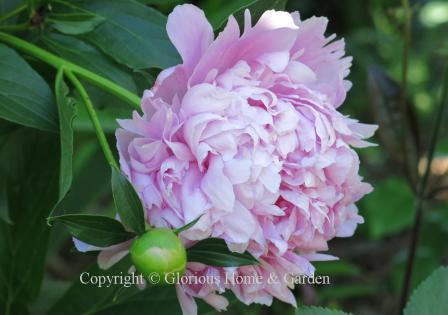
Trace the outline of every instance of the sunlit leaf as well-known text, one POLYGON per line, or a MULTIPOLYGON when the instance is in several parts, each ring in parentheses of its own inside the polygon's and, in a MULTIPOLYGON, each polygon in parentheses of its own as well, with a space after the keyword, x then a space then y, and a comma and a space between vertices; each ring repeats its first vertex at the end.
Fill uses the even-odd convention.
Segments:
POLYGON ((383 181, 376 183, 374 191, 370 194, 364 197, 362 201, 362 212, 365 216, 371 238, 377 239, 397 233, 410 226, 413 221, 415 211, 414 198, 411 190, 403 179, 396 177, 389 177, 383 181))
POLYGON ((69 8, 57 4, 57 2, 52 5, 52 12, 45 19, 45 21, 58 31, 65 34, 76 35, 83 34, 92 31, 105 20, 104 18, 94 14, 80 10, 66 10, 69 8))
POLYGON ((448 267, 440 267, 435 271, 414 291, 404 311, 404 315, 444 315, 448 314, 448 302, 446 298, 446 293, 448 290, 448 267))

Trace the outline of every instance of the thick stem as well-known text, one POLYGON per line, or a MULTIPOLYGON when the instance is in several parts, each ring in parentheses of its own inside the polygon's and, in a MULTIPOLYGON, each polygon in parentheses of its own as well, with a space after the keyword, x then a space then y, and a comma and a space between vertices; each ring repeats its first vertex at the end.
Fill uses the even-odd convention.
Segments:
POLYGON ((111 150, 94 108, 89 96, 82 84, 74 74, 69 70, 64 70, 64 72, 73 85, 79 93, 82 100, 88 113, 90 119, 94 128, 99 142, 105 156, 110 165, 114 167, 119 168, 111 150))
POLYGON ((427 186, 431 169, 432 160, 433 160, 438 137, 439 136, 440 128, 444 116, 448 95, 448 68, 446 68, 444 76, 442 90, 441 100, 437 111, 433 129, 427 153, 427 162, 424 173, 419 183, 417 191, 416 213, 412 230, 410 243, 402 289, 401 295, 399 315, 404 308, 410 291, 414 265, 419 238, 419 234, 422 221, 427 186))
POLYGON ((140 98, 136 95, 124 88, 107 79, 88 70, 53 54, 46 51, 28 42, 14 36, 0 32, 0 40, 14 47, 19 49, 32 56, 58 69, 62 67, 68 71, 78 75, 80 77, 99 87, 120 98, 137 109, 140 110, 140 98))

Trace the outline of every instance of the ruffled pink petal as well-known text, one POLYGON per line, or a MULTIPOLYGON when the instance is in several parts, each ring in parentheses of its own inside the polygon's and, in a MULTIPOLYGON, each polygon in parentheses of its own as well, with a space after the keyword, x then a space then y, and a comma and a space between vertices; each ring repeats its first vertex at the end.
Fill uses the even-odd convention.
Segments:
POLYGON ((176 285, 176 291, 180 306, 181 306, 182 311, 183 315, 196 315, 197 313, 197 305, 192 296, 188 295, 180 285, 176 285))
POLYGON ((167 26, 167 32, 170 39, 182 57, 184 69, 185 69, 186 73, 190 73, 214 38, 213 30, 210 24, 205 17, 204 12, 194 5, 184 4, 176 7, 168 17, 167 26))

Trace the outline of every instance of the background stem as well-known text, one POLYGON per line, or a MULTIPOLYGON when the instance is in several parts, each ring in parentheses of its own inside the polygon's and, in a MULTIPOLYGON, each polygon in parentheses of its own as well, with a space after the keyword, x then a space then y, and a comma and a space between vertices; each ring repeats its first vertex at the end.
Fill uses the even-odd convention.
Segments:
POLYGON ((436 115, 434 125, 427 153, 427 161, 424 173, 417 188, 416 213, 412 230, 410 243, 403 283, 400 302, 399 315, 405 307, 408 298, 412 282, 412 277, 419 237, 423 214, 427 186, 431 169, 432 159, 433 161, 436 146, 441 124, 443 120, 448 94, 448 67, 445 71, 443 80, 441 100, 436 115))
POLYGON ((8 19, 20 13, 25 10, 26 10, 27 6, 25 3, 20 5, 14 9, 8 12, 1 16, 0 17, 0 22, 8 19))
POLYGON ((94 128, 99 142, 105 156, 110 165, 119 169, 118 165, 114 157, 109 145, 94 108, 89 96, 82 84, 74 74, 69 70, 64 70, 64 72, 73 85, 79 93, 87 111, 90 119, 94 128))

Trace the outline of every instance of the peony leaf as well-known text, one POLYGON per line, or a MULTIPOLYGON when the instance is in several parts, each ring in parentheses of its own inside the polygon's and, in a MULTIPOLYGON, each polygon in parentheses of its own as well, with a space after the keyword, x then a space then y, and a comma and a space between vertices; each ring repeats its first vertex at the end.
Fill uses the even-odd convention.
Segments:
POLYGON ((92 0, 76 1, 58 0, 57 3, 63 5, 77 11, 77 10, 97 16, 105 20, 101 24, 89 33, 84 34, 84 38, 92 43, 120 63, 126 65, 134 70, 150 68, 165 68, 179 63, 180 61, 178 54, 170 42, 166 33, 165 27, 166 23, 166 17, 157 11, 138 2, 133 0, 124 1, 116 0, 92 0))
POLYGON ((46 17, 45 21, 49 23, 54 28, 60 32, 65 34, 76 35, 83 34, 92 31, 103 22, 106 20, 102 17, 88 12, 84 12, 81 10, 72 10, 55 2, 52 6, 52 12, 46 17))
MULTIPOLYGON (((109 286, 105 285, 101 287, 91 284, 83 284, 79 281, 74 281, 72 285, 65 293, 61 299, 52 307, 48 313, 50 315, 77 315, 81 314, 102 315, 117 315, 130 314, 134 315, 161 314, 182 315, 174 286, 148 286, 143 290, 138 289, 133 283, 130 287, 124 287, 124 284, 114 284, 109 286)), ((129 256, 122 259, 116 264, 107 270, 101 270, 96 264, 87 271, 88 275, 96 277, 116 276, 122 274, 124 278, 129 277, 128 272, 131 264, 129 256)))
POLYGON ((309 307, 301 307, 297 309, 296 308, 295 314, 298 315, 350 315, 350 313, 346 313, 338 310, 334 310, 320 307, 311 306, 309 307))
POLYGON ((65 215, 57 216, 47 218, 49 223, 56 222, 63 223, 68 229, 72 236, 86 243, 99 247, 106 247, 121 243, 131 239, 136 236, 133 233, 127 232, 119 221, 109 217, 96 215, 76 214, 69 214, 65 215))
POLYGON ((239 0, 233 1, 220 0, 216 1, 210 1, 204 2, 204 5, 202 7, 210 23, 215 30, 223 26, 226 22, 229 16, 235 13, 235 12, 242 11, 249 6, 258 2, 257 0, 239 0))
POLYGON ((59 156, 59 140, 57 134, 41 132, 30 128, 20 127, 0 139, 1 146, 0 153, 0 178, 6 180, 7 190, 6 194, 8 203, 9 217, 13 225, 7 224, 4 220, 0 220, 0 314, 6 314, 8 309, 14 314, 27 314, 26 304, 37 296, 43 276, 49 231, 45 219, 58 200, 59 156))
POLYGON ((41 36, 41 41, 44 45, 47 48, 63 58, 73 62, 111 80, 133 92, 136 92, 136 86, 130 72, 103 53, 92 45, 77 37, 70 36, 59 34, 50 34, 52 33, 41 36))
POLYGON ((412 295, 404 311, 404 315, 443 315, 448 314, 448 303, 446 296, 448 289, 448 267, 441 267, 436 270, 421 284, 417 288, 412 295))
POLYGON ((49 87, 42 77, 38 74, 13 50, 0 43, 0 117, 13 122, 30 127, 46 131, 57 131, 57 113, 53 95, 49 87))
POLYGON ((72 178, 73 143, 73 133, 72 124, 76 114, 76 103, 74 98, 68 96, 69 92, 69 89, 63 79, 63 75, 62 71, 59 71, 56 77, 55 84, 55 91, 56 101, 58 105, 60 138, 61 153, 59 182, 59 200, 62 200, 69 190, 71 186, 72 178))
POLYGON ((208 238, 198 242, 194 245, 187 249, 187 260, 190 261, 203 263, 210 266, 227 267, 250 265, 259 264, 258 260, 255 258, 248 252, 241 253, 231 252, 223 239, 217 238, 208 238))
POLYGON ((140 199, 130 182, 127 179, 120 171, 114 167, 112 167, 112 188, 113 196, 116 208, 122 222, 127 227, 138 234, 143 234, 145 231, 145 225, 144 210, 140 199))
POLYGON ((399 232, 405 229, 411 225, 413 221, 415 211, 413 194, 406 181, 402 178, 392 176, 382 181, 375 184, 375 190, 361 201, 364 206, 364 213, 368 227, 370 236, 375 239, 379 239, 399 232), (382 202, 387 199, 389 202, 382 202))
POLYGON ((175 230, 175 233, 178 234, 184 231, 189 229, 195 225, 200 219, 203 216, 201 215, 195 219, 187 224, 175 230))

